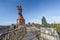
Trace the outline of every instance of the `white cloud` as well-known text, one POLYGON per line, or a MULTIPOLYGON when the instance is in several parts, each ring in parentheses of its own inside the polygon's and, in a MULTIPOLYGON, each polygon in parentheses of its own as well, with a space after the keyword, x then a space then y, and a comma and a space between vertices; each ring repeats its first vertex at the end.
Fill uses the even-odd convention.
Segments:
POLYGON ((50 23, 60 23, 60 16, 55 16, 47 18, 47 22, 50 23))

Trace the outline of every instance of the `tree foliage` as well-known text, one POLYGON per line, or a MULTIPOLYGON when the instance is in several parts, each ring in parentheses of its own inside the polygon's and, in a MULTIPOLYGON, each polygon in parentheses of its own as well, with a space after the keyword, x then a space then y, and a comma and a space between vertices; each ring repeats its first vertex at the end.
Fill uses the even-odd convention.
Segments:
POLYGON ((57 28, 57 32, 60 32, 60 24, 58 24, 52 23, 54 24, 50 24, 48 25, 53 26, 57 28))
POLYGON ((32 23, 33 27, 34 25, 35 27, 40 29, 41 25, 36 23, 32 23))

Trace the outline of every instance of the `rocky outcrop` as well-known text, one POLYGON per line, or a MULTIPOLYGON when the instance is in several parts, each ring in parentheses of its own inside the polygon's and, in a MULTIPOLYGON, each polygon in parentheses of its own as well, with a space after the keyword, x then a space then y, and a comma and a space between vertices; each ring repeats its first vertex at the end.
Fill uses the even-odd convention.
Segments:
POLYGON ((3 40, 22 40, 22 39, 26 33, 26 29, 25 26, 20 26, 20 28, 19 28, 15 26, 11 26, 8 31, 7 33, 4 33, 0 35, 0 39, 3 40), (15 27, 16 27, 16 28, 15 29, 15 27))

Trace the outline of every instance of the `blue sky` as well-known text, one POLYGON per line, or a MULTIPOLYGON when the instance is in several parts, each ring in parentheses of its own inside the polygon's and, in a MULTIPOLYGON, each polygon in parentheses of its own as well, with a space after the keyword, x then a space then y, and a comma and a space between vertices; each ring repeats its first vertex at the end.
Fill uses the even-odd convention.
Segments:
POLYGON ((16 22, 17 17, 18 19, 18 14, 17 7, 15 6, 20 5, 22 5, 23 9, 23 12, 22 13, 26 23, 31 22, 32 23, 33 22, 41 24, 41 19, 44 15, 48 23, 55 23, 53 22, 58 23, 60 23, 60 1, 58 0, 0 0, 0 25, 6 25, 15 24, 16 22))

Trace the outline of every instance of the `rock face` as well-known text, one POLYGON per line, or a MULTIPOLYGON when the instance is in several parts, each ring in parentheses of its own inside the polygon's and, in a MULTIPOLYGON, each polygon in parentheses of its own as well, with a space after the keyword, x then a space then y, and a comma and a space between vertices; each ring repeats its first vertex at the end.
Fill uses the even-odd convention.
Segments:
POLYGON ((0 35, 0 40, 22 40, 22 39, 26 33, 26 28, 23 26, 19 26, 20 28, 17 27, 13 25, 13 26, 10 27, 7 33, 4 33, 0 35), (15 27, 16 27, 16 28, 15 29, 15 27))
POLYGON ((46 20, 45 17, 42 17, 42 26, 45 27, 48 25, 46 20))
POLYGON ((20 25, 25 24, 25 20, 22 15, 22 7, 21 6, 17 6, 18 8, 18 15, 17 24, 20 25))

